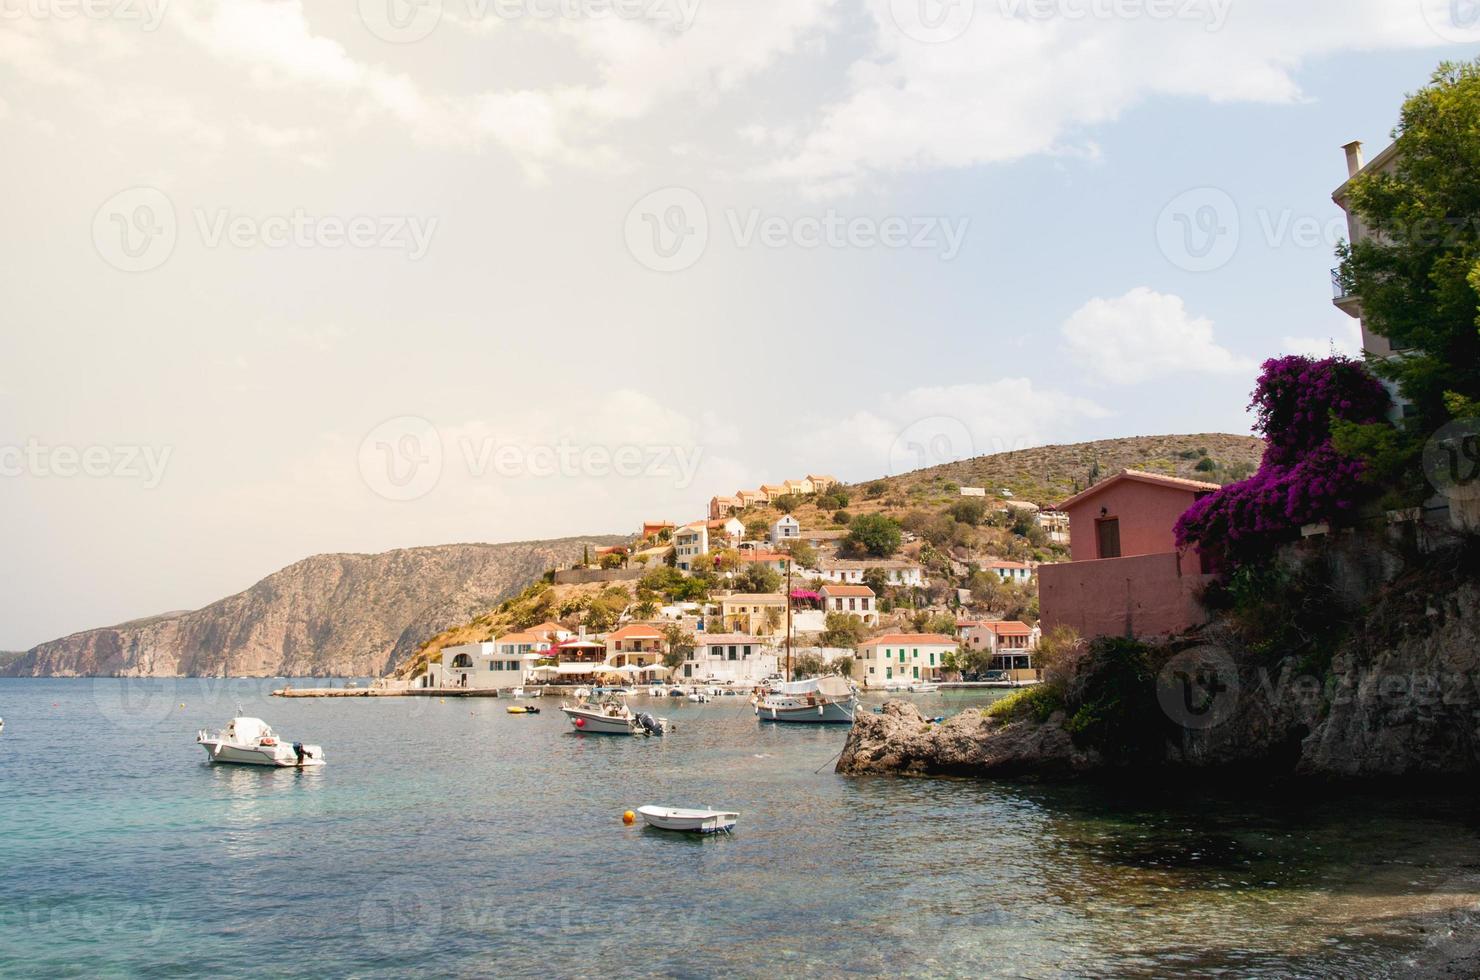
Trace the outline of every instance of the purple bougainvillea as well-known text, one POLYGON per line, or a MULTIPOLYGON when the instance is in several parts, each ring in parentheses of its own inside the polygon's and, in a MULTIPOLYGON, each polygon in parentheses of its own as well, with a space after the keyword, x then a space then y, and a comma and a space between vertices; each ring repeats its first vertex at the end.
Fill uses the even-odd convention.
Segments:
POLYGON ((1259 470, 1251 478, 1229 485, 1199 500, 1178 521, 1176 531, 1179 547, 1195 546, 1205 553, 1220 555, 1228 566, 1290 538, 1302 525, 1336 521, 1354 512, 1362 493, 1362 462, 1339 453, 1332 444, 1331 429, 1333 418, 1362 424, 1382 420, 1390 404, 1386 391, 1357 361, 1341 356, 1315 360, 1300 355, 1266 360, 1250 406, 1257 414, 1256 427, 1268 444, 1259 470))

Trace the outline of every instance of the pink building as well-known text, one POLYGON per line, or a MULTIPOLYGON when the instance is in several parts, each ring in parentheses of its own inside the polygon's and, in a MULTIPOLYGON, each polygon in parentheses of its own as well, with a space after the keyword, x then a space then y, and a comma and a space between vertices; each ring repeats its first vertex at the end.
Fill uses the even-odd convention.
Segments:
POLYGON ((1127 469, 1077 495, 1056 508, 1069 514, 1072 562, 1038 567, 1042 628, 1046 632, 1059 625, 1068 625, 1087 638, 1110 635, 1148 638, 1177 634, 1207 621, 1196 595, 1211 578, 1200 554, 1179 552, 1175 540, 1175 522, 1195 501, 1220 487, 1212 484, 1127 469))

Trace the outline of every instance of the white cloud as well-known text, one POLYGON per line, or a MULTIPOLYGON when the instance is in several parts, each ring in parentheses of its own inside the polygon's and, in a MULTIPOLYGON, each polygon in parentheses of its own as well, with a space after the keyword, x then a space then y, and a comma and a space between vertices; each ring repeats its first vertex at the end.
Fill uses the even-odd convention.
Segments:
POLYGON ((1063 325, 1062 333, 1069 352, 1084 368, 1110 384, 1133 384, 1161 377, 1190 373, 1222 374, 1248 372, 1254 367, 1251 361, 1240 358, 1215 342, 1213 322, 1208 319, 1191 317, 1182 298, 1139 287, 1116 299, 1095 298, 1076 311, 1063 325))
MULTIPOLYGON (((891 0, 869 0, 875 35, 875 53, 852 64, 845 96, 820 111, 806 135, 762 173, 847 192, 868 174, 959 167, 1018 159, 1035 154, 1093 153, 1092 129, 1155 97, 1195 98, 1215 102, 1290 103, 1304 98, 1294 73, 1306 60, 1337 51, 1367 48, 1405 49, 1441 44, 1419 3, 1395 3, 1390 0, 1224 0, 1193 5, 1206 16, 1187 20, 1126 16, 1055 16, 1038 19, 1015 12, 1044 6, 1027 0, 977 0, 972 23, 962 36, 944 43, 922 44, 905 36, 894 21, 891 0)), ((1092 9, 1117 9, 1113 0, 1062 0, 1050 5, 1071 14, 1092 9)))
POLYGON ((883 396, 874 407, 840 418, 822 420, 803 427, 799 445, 792 448, 794 458, 822 466, 816 455, 825 446, 827 465, 845 479, 862 479, 903 472, 976 456, 1010 451, 1083 436, 1084 422, 1109 416, 1110 412, 1088 399, 1038 387, 1028 378, 1012 378, 983 383, 922 387, 883 396))

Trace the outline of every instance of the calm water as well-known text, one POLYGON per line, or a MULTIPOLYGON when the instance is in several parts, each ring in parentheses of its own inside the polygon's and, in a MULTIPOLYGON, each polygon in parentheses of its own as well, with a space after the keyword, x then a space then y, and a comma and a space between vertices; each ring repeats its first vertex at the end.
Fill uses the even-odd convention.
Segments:
MULTIPOLYGON (((506 702, 408 699, 272 701, 260 681, 0 680, 0 903, 0 976, 193 975, 343 976, 877 974, 985 976, 1395 974, 1420 942, 1408 917, 1474 901, 1477 829, 1471 808, 1352 799, 1319 805, 1169 792, 1154 800, 1084 787, 1039 788, 955 781, 842 778, 823 767, 844 741, 842 730, 758 725, 741 698, 700 705, 663 703, 679 731, 659 740, 574 736, 549 698, 540 717, 507 716, 506 702), (223 726, 238 701, 289 737, 324 744, 330 765, 304 773, 207 766, 193 740, 197 728, 223 726), (730 839, 689 839, 621 825, 621 811, 649 802, 723 805, 743 813, 738 833, 730 839)), ((942 713, 976 702, 950 695, 921 700, 942 713)))

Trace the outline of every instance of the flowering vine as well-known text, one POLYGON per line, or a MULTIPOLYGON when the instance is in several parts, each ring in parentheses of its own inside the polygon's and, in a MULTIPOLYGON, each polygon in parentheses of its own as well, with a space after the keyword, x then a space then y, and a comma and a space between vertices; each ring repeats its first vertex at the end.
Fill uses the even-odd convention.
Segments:
POLYGON ((1302 525, 1338 521, 1355 510, 1363 493, 1363 463, 1338 451, 1332 443, 1332 423, 1336 420, 1365 424, 1382 420, 1389 406, 1389 394, 1361 363, 1339 355, 1318 360, 1302 356, 1289 356, 1265 361, 1250 407, 1256 411, 1256 429, 1268 443, 1260 468, 1251 478, 1226 486, 1196 502, 1176 524, 1177 544, 1222 557, 1225 564, 1233 567, 1291 537, 1302 525))

